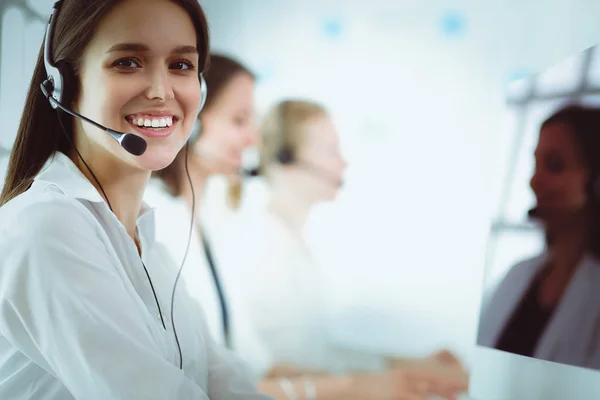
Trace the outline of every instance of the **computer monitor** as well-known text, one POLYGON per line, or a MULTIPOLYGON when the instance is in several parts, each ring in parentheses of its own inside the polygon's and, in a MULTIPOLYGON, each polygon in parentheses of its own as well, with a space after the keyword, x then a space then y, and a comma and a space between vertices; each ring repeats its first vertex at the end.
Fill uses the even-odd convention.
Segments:
POLYGON ((600 391, 600 78, 600 49, 594 46, 542 72, 512 84, 507 95, 507 120, 511 121, 504 137, 509 140, 506 154, 500 154, 499 169, 504 171, 504 185, 498 193, 497 213, 489 235, 483 298, 477 338, 478 349, 473 359, 470 395, 475 400, 553 400, 597 398, 600 391))

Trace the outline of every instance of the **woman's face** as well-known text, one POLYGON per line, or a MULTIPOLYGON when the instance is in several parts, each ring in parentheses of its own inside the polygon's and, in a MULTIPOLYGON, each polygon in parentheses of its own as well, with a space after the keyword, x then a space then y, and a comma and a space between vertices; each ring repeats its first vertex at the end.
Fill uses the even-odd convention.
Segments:
POLYGON ((101 130, 75 119, 75 133, 78 148, 92 158, 101 158, 119 165, 119 161, 135 168, 145 170, 159 170, 170 164, 185 143, 192 130, 200 104, 201 96, 197 67, 199 60, 196 31, 187 12, 173 1, 157 0, 126 0, 119 3, 100 23, 92 40, 88 45, 83 55, 79 71, 81 89, 77 100, 72 104, 76 111, 114 130, 130 133, 143 137, 148 145, 145 153, 138 157, 129 154, 113 139, 101 130))
POLYGON ((248 147, 257 143, 258 135, 254 120, 254 80, 249 74, 241 72, 233 76, 214 100, 210 107, 203 111, 200 137, 196 141, 193 148, 197 163, 208 174, 235 175, 242 166, 242 154, 248 147))
POLYGON ((565 215, 581 210, 586 204, 588 200, 587 190, 588 173, 583 162, 583 156, 568 125, 560 123, 552 123, 544 126, 541 130, 537 147, 535 151, 535 171, 530 183, 537 201, 537 208, 541 216, 551 217, 565 215))
POLYGON ((338 135, 331 118, 327 116, 319 116, 307 122, 302 130, 302 137, 295 156, 296 161, 293 166, 296 169, 301 190, 317 201, 329 201, 334 200, 342 184, 343 177, 347 164, 341 153, 338 135))

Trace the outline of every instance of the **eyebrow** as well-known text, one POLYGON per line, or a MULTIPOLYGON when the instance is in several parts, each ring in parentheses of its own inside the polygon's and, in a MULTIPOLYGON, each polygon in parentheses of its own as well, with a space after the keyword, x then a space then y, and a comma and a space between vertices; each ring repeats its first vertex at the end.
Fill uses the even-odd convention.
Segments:
MULTIPOLYGON (((143 44, 135 43, 120 43, 115 45, 114 45, 107 50, 107 53, 120 52, 147 52, 151 50, 147 45, 143 44)), ((198 49, 194 46, 185 45, 176 47, 172 50, 172 54, 198 54, 198 49)))

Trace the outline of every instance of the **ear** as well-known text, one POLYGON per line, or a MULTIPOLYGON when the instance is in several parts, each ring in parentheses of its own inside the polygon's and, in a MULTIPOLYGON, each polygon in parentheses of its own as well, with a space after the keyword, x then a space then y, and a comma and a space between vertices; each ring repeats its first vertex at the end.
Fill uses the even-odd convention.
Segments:
POLYGON ((72 109, 77 112, 79 111, 77 106, 79 102, 80 98, 80 87, 79 78, 71 67, 65 63, 59 63, 58 67, 60 71, 63 78, 63 88, 64 94, 67 99, 70 99, 69 104, 72 109))

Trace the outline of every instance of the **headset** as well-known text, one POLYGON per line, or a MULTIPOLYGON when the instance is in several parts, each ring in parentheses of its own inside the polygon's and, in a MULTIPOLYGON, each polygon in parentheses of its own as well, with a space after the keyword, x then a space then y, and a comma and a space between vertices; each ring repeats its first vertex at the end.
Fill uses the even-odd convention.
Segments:
MULTIPOLYGON (((65 76, 75 79, 74 75, 67 65, 61 66, 53 64, 52 57, 53 34, 60 9, 64 0, 54 2, 53 11, 49 19, 44 40, 44 64, 47 77, 40 86, 42 92, 49 102, 51 107, 56 110, 60 110, 94 126, 104 131, 129 153, 135 156, 141 156, 147 150, 147 143, 142 137, 129 133, 120 132, 106 127, 72 110, 63 103, 65 76)), ((188 168, 188 152, 190 140, 186 143, 185 168, 192 195, 192 213, 187 245, 183 259, 173 286, 171 298, 171 323, 179 354, 179 368, 183 370, 183 363, 181 347, 174 323, 173 308, 175 292, 189 249, 194 222, 195 196, 191 179, 188 168)), ((98 185, 110 209, 114 213, 112 206, 102 186, 69 137, 59 115, 58 119, 65 135, 98 185)), ((141 260, 156 303, 163 328, 166 329, 162 311, 152 281, 145 265, 141 260)), ((201 71, 199 77, 201 88, 201 101, 198 113, 202 110, 205 104, 208 92, 206 82, 201 71)))
POLYGON ((285 124, 289 101, 282 101, 277 107, 276 111, 277 117, 277 130, 279 133, 279 148, 275 156, 276 160, 282 165, 291 165, 297 162, 295 155, 295 152, 290 142, 291 138, 286 122, 285 124))
POLYGON ((316 177, 335 187, 341 188, 344 184, 344 182, 333 176, 321 167, 298 159, 291 143, 291 135, 285 122, 288 111, 287 112, 289 101, 282 101, 277 107, 276 113, 277 113, 277 129, 279 136, 279 148, 275 154, 275 158, 278 163, 282 165, 294 165, 300 167, 316 177))

